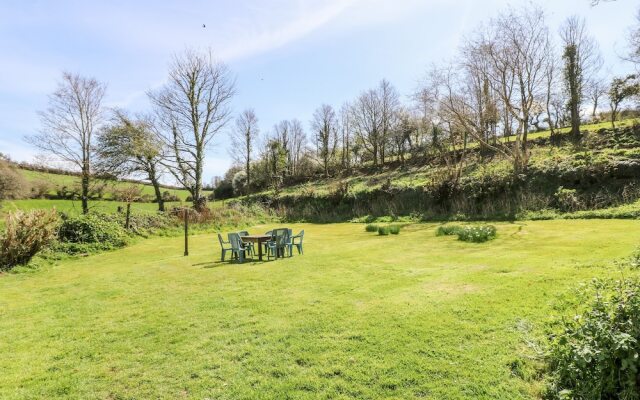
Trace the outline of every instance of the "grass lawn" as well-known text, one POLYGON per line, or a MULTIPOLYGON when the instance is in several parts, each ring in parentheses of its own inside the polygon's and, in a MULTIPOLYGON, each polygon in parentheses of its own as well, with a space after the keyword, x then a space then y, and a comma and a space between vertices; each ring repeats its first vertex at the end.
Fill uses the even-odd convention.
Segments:
MULTIPOLYGON (((0 274, 0 399, 80 398, 85 399, 183 398, 204 399, 364 398, 503 399, 536 398, 541 384, 535 380, 518 378, 510 366, 526 351, 525 338, 539 335, 558 295, 595 276, 619 276, 612 261, 628 256, 639 243, 640 220, 565 220, 497 224, 500 233, 496 240, 482 244, 461 243, 453 237, 435 237, 436 224, 418 224, 406 227, 399 236, 382 237, 365 232, 362 224, 294 225, 306 230, 305 255, 274 262, 238 265, 219 262, 219 245, 212 234, 191 237, 191 256, 183 258, 180 237, 145 239, 126 249, 64 262, 30 273, 0 274)), ((268 228, 261 225, 252 230, 261 233, 268 228)))

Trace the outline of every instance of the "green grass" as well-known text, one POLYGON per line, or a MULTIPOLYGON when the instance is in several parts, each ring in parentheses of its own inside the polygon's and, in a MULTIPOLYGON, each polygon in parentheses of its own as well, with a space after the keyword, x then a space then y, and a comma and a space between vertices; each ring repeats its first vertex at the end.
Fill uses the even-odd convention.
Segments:
MULTIPOLYGON (((35 171, 19 169, 28 182, 45 181, 49 183, 52 187, 50 194, 55 194, 56 188, 64 186, 71 188, 80 184, 80 177, 71 175, 64 175, 35 171)), ((105 198, 109 199, 113 198, 112 194, 115 189, 126 187, 133 185, 140 186, 142 195, 148 195, 155 199, 155 193, 153 187, 148 184, 140 183, 122 182, 106 180, 94 179, 93 183, 106 185, 105 194, 105 198)), ((181 200, 185 200, 188 195, 188 191, 166 188, 162 188, 162 192, 167 191, 172 194, 178 196, 181 200)))
MULTIPOLYGON (((510 399, 538 397, 541 384, 536 379, 518 377, 513 365, 527 364, 525 339, 539 337, 557 296, 595 276, 618 276, 612 261, 629 256, 637 245, 640 220, 567 220, 497 224, 498 238, 482 244, 460 242, 454 237, 435 237, 436 224, 405 225, 401 235, 382 237, 365 232, 361 224, 292 225, 294 231, 305 228, 305 255, 267 263, 231 264, 218 262, 219 247, 212 234, 191 237, 191 256, 183 258, 181 238, 153 238, 118 251, 70 260, 29 273, 0 274, 0 399, 141 399, 145 398, 242 399, 292 398, 311 399, 357 398, 510 399)), ((263 232, 274 226, 258 226, 249 231, 263 232)))

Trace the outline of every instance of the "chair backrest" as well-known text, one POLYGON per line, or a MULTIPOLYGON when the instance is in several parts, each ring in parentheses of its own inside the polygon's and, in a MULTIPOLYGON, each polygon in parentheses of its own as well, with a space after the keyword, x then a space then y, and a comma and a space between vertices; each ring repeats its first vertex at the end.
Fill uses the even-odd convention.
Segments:
POLYGON ((221 246, 224 247, 224 243, 225 245, 226 243, 223 239, 221 234, 219 232, 218 234, 218 238, 221 246))
POLYGON ((293 235, 293 233, 292 229, 288 229, 287 227, 287 233, 289 238, 291 238, 293 235))
POLYGON ((276 245, 281 246, 283 246, 288 240, 289 234, 288 236, 288 231, 285 227, 280 229, 276 229, 273 231, 273 235, 275 238, 276 245))
POLYGON ((243 236, 249 236, 249 232, 247 231, 241 231, 237 233, 242 237, 243 236))
POLYGON ((304 236, 304 230, 301 230, 299 234, 297 236, 299 239, 299 243, 302 244, 304 236))
POLYGON ((266 234, 264 235, 273 236, 273 231, 272 232, 271 230, 264 233, 266 234))
POLYGON ((236 233, 230 233, 229 236, 229 240, 231 244, 232 249, 237 250, 239 250, 241 247, 241 243, 240 236, 236 233))

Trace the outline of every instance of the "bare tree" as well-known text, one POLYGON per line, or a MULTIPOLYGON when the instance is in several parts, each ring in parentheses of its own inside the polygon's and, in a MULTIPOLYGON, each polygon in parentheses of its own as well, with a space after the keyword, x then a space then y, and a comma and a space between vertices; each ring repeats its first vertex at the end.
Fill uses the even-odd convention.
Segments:
POLYGON ((636 25, 631 29, 629 33, 628 40, 629 52, 625 59, 633 63, 638 67, 640 66, 640 10, 637 11, 636 18, 636 25))
POLYGON ((580 136, 580 110, 585 94, 587 82, 593 78, 602 65, 602 61, 596 41, 587 33, 585 20, 573 15, 565 21, 560 30, 560 34, 563 44, 564 73, 563 75, 565 87, 568 95, 568 106, 571 118, 571 135, 574 140, 578 140, 580 136))
POLYGON ((516 10, 511 9, 492 20, 489 31, 484 35, 484 47, 490 62, 488 73, 489 81, 493 89, 500 99, 506 113, 513 117, 518 123, 515 139, 514 164, 517 171, 526 168, 529 156, 527 136, 529 131, 530 114, 536 102, 543 98, 547 89, 547 67, 553 55, 544 13, 541 8, 530 6, 516 10))
POLYGON ((110 124, 102 130, 98 137, 97 155, 98 157, 97 170, 103 173, 113 174, 117 176, 126 176, 134 174, 142 174, 153 186, 159 211, 165 211, 164 199, 162 195, 160 181, 162 170, 161 162, 165 150, 162 142, 156 133, 153 122, 149 117, 132 118, 122 111, 116 110, 110 124))
POLYGON ((244 166, 246 177, 246 187, 250 189, 251 181, 251 165, 253 148, 257 139, 259 133, 258 120, 253 109, 246 109, 236 118, 235 127, 230 133, 232 146, 230 150, 231 157, 238 163, 244 166))
POLYGON ((301 122, 297 119, 294 119, 289 122, 289 127, 291 139, 291 171, 293 176, 298 176, 300 172, 300 166, 302 158, 305 153, 307 145, 307 137, 301 122))
POLYGON ((337 122, 336 115, 333 109, 330 105, 324 104, 314 112, 311 124, 315 134, 316 152, 322 164, 325 177, 329 177, 329 166, 333 161, 335 157, 337 140, 337 122))
POLYGON ((235 81, 226 65, 222 63, 214 61, 211 52, 201 53, 191 50, 187 50, 181 54, 176 55, 170 68, 168 82, 158 91, 150 92, 149 96, 162 125, 162 136, 169 150, 164 162, 169 171, 182 186, 190 192, 195 209, 200 210, 205 206, 205 198, 202 194, 203 188, 203 171, 206 152, 216 134, 226 126, 231 117, 230 102, 235 92, 235 81))
POLYGON ((353 131, 353 126, 351 105, 348 103, 342 104, 339 114, 339 125, 341 153, 341 166, 343 170, 349 170, 351 167, 351 151, 353 131))
POLYGON ((386 147, 390 141, 390 137, 393 127, 397 122, 397 114, 400 104, 399 95, 396 89, 392 86, 390 82, 384 79, 380 83, 378 89, 378 97, 380 102, 381 112, 381 125, 380 148, 380 156, 382 164, 385 164, 386 151, 386 147))
POLYGON ((586 89, 586 95, 591 103, 592 105, 592 110, 591 115, 592 119, 596 119, 596 115, 600 100, 602 98, 607 94, 608 87, 604 79, 600 77, 594 77, 587 82, 586 89))
POLYGON ((377 91, 372 89, 364 92, 356 99, 352 107, 352 119, 359 144, 362 145, 363 149, 371 155, 374 165, 378 165, 380 158, 380 148, 382 132, 382 104, 377 91))
POLYGON ((92 143, 93 137, 103 120, 103 112, 102 103, 105 94, 106 86, 95 79, 65 72, 57 88, 49 97, 49 104, 47 109, 39 113, 42 125, 42 131, 38 134, 27 138, 27 141, 42 151, 49 153, 80 170, 81 174, 81 199, 83 213, 88 213, 89 186, 92 169, 93 148, 92 143))

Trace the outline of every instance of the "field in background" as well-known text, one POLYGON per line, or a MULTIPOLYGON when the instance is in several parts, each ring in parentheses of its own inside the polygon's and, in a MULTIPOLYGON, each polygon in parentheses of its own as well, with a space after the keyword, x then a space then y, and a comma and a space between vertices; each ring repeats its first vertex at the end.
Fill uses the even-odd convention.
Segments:
MULTIPOLYGON (((540 388, 527 344, 542 337, 543 327, 560 295, 593 277, 619 275, 613 261, 628 257, 638 243, 640 221, 628 220, 499 222, 497 239, 483 244, 472 244, 434 235, 436 224, 416 224, 405 227, 399 236, 382 237, 365 232, 362 224, 293 225, 293 230, 306 229, 305 255, 267 263, 231 264, 219 262, 219 247, 212 234, 193 236, 190 257, 182 257, 182 241, 176 238, 150 238, 125 249, 72 260, 31 273, 0 275, 0 398, 96 399, 143 398, 482 398, 518 399, 538 397, 540 388)), ((276 226, 257 226, 250 232, 263 232, 276 226)))
MULTIPOLYGON (((71 188, 80 184, 80 177, 72 175, 65 175, 36 171, 19 169, 28 182, 33 183, 40 181, 48 182, 52 187, 49 194, 55 194, 55 188, 64 186, 71 188)), ((155 197, 154 189, 151 185, 143 183, 135 183, 109 180, 93 179, 94 186, 100 184, 106 185, 104 198, 107 200, 113 198, 113 191, 119 189, 132 186, 132 185, 140 187, 143 195, 147 195, 155 197)), ((166 188, 162 188, 162 192, 167 191, 171 194, 178 196, 181 200, 185 200, 189 193, 185 190, 166 188)))

